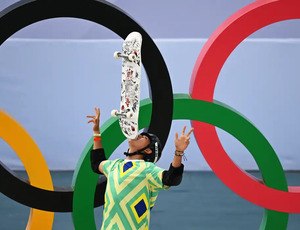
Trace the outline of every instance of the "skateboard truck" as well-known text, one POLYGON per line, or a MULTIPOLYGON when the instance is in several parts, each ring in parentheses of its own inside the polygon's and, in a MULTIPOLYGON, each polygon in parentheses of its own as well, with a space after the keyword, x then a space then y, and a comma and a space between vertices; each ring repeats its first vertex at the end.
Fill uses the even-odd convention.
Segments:
POLYGON ((126 112, 128 113, 122 112, 117 111, 119 110, 112 110, 111 112, 111 116, 116 117, 121 117, 129 119, 129 118, 133 117, 133 113, 131 112, 126 112))
POLYGON ((137 54, 136 52, 132 53, 128 55, 122 53, 118 51, 117 50, 114 54, 114 58, 118 59, 121 58, 125 58, 132 62, 135 60, 136 60, 137 54))

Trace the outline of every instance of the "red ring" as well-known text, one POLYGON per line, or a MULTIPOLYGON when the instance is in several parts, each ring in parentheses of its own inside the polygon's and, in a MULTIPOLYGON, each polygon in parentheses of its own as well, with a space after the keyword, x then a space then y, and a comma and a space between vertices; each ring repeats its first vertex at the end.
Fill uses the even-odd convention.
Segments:
MULTIPOLYGON (((281 21, 292 19, 300 19, 300 0, 259 0, 246 6, 231 16, 221 24, 208 40, 199 55, 194 67, 190 84, 190 93, 192 98, 212 102, 216 82, 221 69, 231 52, 247 37, 254 32, 268 25, 281 21)), ((260 183, 259 180, 248 175, 235 164, 229 157, 221 145, 214 126, 196 121, 193 121, 194 133, 198 144, 206 160, 212 169, 221 180, 231 189, 236 193, 245 199, 259 206, 276 211, 294 213, 300 213, 300 187, 289 187, 289 192, 280 191, 266 186, 260 183)))

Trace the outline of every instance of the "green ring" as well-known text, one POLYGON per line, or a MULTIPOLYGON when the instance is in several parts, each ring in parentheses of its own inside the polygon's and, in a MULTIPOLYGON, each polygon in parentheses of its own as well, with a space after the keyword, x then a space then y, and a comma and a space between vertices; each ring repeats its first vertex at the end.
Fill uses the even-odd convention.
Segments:
MULTIPOLYGON (((174 103, 173 120, 184 119, 200 121, 208 123, 220 128, 234 136, 247 148, 254 158, 268 187, 276 187, 276 189, 287 190, 287 184, 283 170, 276 154, 269 143, 254 125, 245 118, 230 108, 219 103, 213 103, 199 100, 191 99, 188 94, 174 94, 174 103), (259 156, 262 151, 268 156, 268 160, 277 163, 266 165, 266 162, 259 156), (261 145, 253 145, 253 142, 246 141, 254 137, 260 140, 261 145), (249 138, 250 132, 252 136, 249 138)), ((85 230, 87 226, 92 230, 96 230, 94 214, 94 196, 97 183, 99 176, 91 171, 90 164, 90 151, 93 146, 93 139, 92 137, 82 152, 73 176, 72 185, 74 189, 73 198, 73 222, 76 230, 85 230)), ((117 118, 111 118, 101 126, 101 130, 103 142, 103 146, 105 149, 107 159, 113 152, 126 138, 121 132, 117 118)), ((261 224, 259 230, 281 230, 286 229, 289 214, 265 209, 261 224)), ((152 103, 150 99, 141 100, 139 126, 142 128, 149 126, 151 117, 152 103)))

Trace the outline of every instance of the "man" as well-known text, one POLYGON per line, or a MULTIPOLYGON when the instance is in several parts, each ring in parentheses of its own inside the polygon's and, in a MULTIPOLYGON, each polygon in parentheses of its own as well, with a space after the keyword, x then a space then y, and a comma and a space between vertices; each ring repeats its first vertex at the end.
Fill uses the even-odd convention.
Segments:
POLYGON ((180 137, 175 133, 175 153, 174 158, 170 166, 169 170, 165 170, 158 167, 153 164, 158 161, 161 156, 162 150, 161 143, 156 135, 148 133, 141 133, 136 139, 128 141, 129 147, 128 151, 124 153, 126 157, 125 159, 107 160, 102 146, 99 126, 100 114, 100 108, 95 108, 96 115, 87 117, 92 119, 87 122, 93 123, 94 139, 94 146, 91 152, 91 166, 93 171, 99 174, 104 174, 107 178, 107 185, 105 195, 105 203, 103 213, 103 217, 102 230, 123 229, 129 230, 140 229, 149 229, 150 210, 154 205, 159 191, 181 183, 184 165, 181 162, 185 151, 189 144, 190 136, 193 130, 192 128, 185 136, 185 131, 186 127, 184 127, 180 137))

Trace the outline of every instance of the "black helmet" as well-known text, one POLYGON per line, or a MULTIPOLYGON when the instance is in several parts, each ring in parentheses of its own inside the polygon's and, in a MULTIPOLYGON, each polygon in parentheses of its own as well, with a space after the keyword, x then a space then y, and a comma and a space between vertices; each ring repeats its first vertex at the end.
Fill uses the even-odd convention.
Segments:
POLYGON ((148 162, 152 162, 155 163, 160 159, 162 152, 162 147, 161 143, 159 139, 156 135, 150 133, 144 132, 139 135, 143 135, 148 137, 150 141, 150 144, 134 153, 124 152, 124 155, 129 156, 139 154, 143 155, 143 159, 148 162), (148 154, 144 153, 143 151, 148 148, 152 149, 152 153, 148 154))
POLYGON ((148 137, 150 141, 150 144, 145 148, 143 150, 147 148, 149 148, 153 151, 152 152, 151 154, 144 154, 144 155, 143 159, 148 162, 152 162, 155 163, 160 159, 162 152, 162 147, 161 143, 159 139, 156 135, 150 133, 144 132, 139 135, 143 135, 148 137))

